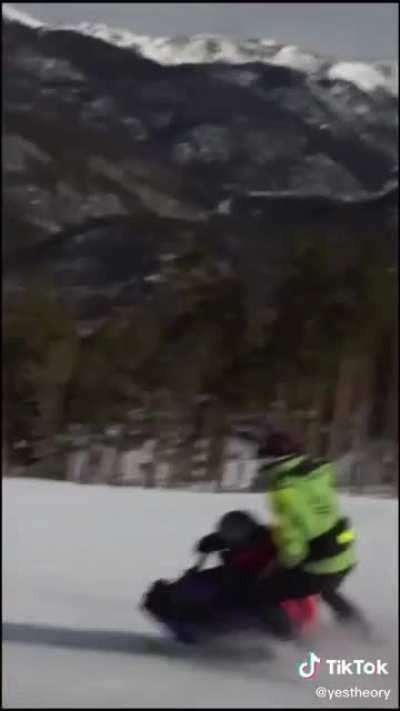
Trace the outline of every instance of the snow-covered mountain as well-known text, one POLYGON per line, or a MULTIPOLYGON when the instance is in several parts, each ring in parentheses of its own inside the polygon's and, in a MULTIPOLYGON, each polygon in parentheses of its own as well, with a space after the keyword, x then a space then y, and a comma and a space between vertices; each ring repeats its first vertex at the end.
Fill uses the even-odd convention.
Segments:
POLYGON ((150 276, 160 272, 160 251, 178 254, 189 236, 235 266, 255 300, 268 299, 295 234, 308 232, 350 244, 355 235, 380 234, 387 228, 392 233, 397 220, 398 100, 381 82, 394 76, 392 64, 383 62, 377 67, 343 62, 332 63, 297 48, 262 40, 244 43, 225 38, 156 39, 142 37, 139 51, 132 51, 132 33, 114 36, 104 27, 100 37, 87 26, 79 30, 45 26, 3 4, 3 196, 4 254, 15 265, 24 264, 27 271, 13 276, 12 287, 19 289, 33 269, 48 269, 47 275, 75 302, 97 317, 114 304, 129 304, 151 288, 150 276))
POLYGON ((16 22, 35 28, 42 27, 43 23, 33 18, 26 13, 17 9, 13 6, 8 3, 2 3, 2 18, 7 21, 16 22))
POLYGON ((103 24, 82 23, 70 28, 121 47, 135 49, 145 57, 164 65, 177 65, 187 63, 207 63, 220 62, 232 64, 244 64, 257 62, 290 68, 309 74, 319 73, 333 79, 337 78, 353 83, 365 92, 381 88, 398 96, 398 64, 393 61, 390 73, 383 71, 380 65, 357 61, 336 61, 304 50, 296 45, 285 45, 269 39, 255 39, 241 40, 223 36, 202 34, 178 37, 152 37, 144 35, 138 35, 127 30, 112 29, 103 24))
POLYGON ((243 40, 221 35, 198 34, 190 36, 162 37, 155 37, 136 34, 128 30, 111 29, 106 24, 82 23, 76 26, 70 26, 71 29, 93 36, 118 46, 137 50, 144 56, 165 65, 175 65, 187 63, 205 63, 222 62, 232 64, 241 64, 258 62, 290 67, 304 72, 315 72, 327 63, 326 59, 304 51, 298 47, 290 45, 286 46, 273 40, 265 39, 251 39, 243 40))
MULTIPOLYGON (((192 36, 154 37, 135 33, 129 30, 112 28, 103 24, 83 22, 77 25, 60 25, 57 29, 70 30, 100 39, 106 42, 122 48, 135 50, 145 57, 163 65, 200 64, 219 62, 238 65, 257 62, 294 69, 312 75, 317 73, 332 79, 340 79, 352 83, 365 92, 373 91, 380 88, 398 96, 398 63, 394 61, 383 63, 370 63, 358 61, 342 61, 319 55, 294 45, 285 45, 272 39, 253 38, 244 40, 220 35, 197 34, 192 36)), ((7 20, 20 22, 36 28, 42 24, 29 16, 16 10, 10 4, 3 4, 3 17, 7 20)))

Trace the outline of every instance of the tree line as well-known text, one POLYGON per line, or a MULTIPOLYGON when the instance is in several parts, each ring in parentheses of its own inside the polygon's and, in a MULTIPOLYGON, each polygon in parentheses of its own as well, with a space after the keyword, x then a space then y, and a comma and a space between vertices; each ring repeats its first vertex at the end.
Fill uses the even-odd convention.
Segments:
POLYGON ((104 426, 111 422, 127 422, 131 410, 141 408, 152 414, 164 406, 166 401, 182 415, 189 433, 182 446, 189 447, 204 428, 212 438, 209 467, 216 472, 220 466, 224 439, 231 414, 267 410, 272 402, 283 401, 287 411, 310 411, 313 415, 297 434, 306 439, 309 451, 336 456, 348 446, 348 417, 360 405, 365 406, 360 438, 374 435, 397 436, 397 319, 397 267, 393 266, 385 236, 358 239, 357 255, 340 266, 332 250, 323 239, 305 236, 297 241, 290 267, 270 303, 249 308, 243 283, 231 269, 217 261, 206 249, 191 247, 186 253, 166 263, 152 299, 117 312, 93 333, 82 335, 78 320, 49 285, 32 282, 3 314, 3 438, 11 461, 25 463, 44 459, 54 453, 58 436, 75 422, 104 426), (198 416, 202 409, 193 405, 202 397, 207 399, 206 418, 198 416), (332 423, 329 442, 324 442, 322 423, 332 423))

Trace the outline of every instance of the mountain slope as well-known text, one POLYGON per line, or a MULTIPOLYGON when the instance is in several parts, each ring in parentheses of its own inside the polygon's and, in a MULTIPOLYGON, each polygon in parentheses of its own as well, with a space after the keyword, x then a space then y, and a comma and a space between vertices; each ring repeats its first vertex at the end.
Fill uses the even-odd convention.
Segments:
MULTIPOLYGON (((371 63, 356 61, 342 61, 322 56, 293 45, 285 45, 270 39, 255 38, 243 40, 224 36, 201 34, 191 36, 155 37, 137 34, 129 30, 118 29, 102 24, 83 22, 77 25, 62 25, 63 29, 70 29, 88 36, 92 36, 119 47, 137 51, 145 57, 166 65, 209 63, 219 62, 240 65, 257 62, 291 68, 309 74, 319 73, 321 77, 346 80, 366 92, 380 88, 398 96, 398 62, 371 63)), ((10 21, 19 21, 32 26, 41 25, 28 16, 16 10, 6 3, 3 7, 3 16, 10 21)))
POLYGON ((114 290, 135 279, 143 280, 161 253, 187 241, 189 233, 227 259, 235 253, 239 265, 248 264, 248 271, 262 269, 251 245, 256 245, 261 259, 272 259, 286 241, 278 235, 318 224, 322 233, 341 227, 347 232, 380 229, 394 224, 396 187, 391 188, 398 159, 397 148, 398 101, 391 93, 376 85, 365 91, 339 76, 339 63, 314 72, 288 66, 259 59, 243 64, 225 61, 191 64, 157 63, 130 49, 75 29, 42 27, 7 10, 3 30, 3 161, 4 253, 14 270, 10 277, 13 288, 26 277, 15 276, 15 263, 24 264, 24 250, 29 248, 26 259, 35 261, 30 248, 43 245, 36 259, 37 269, 49 264, 53 275, 67 274, 79 292, 94 284, 114 290), (115 274, 109 269, 99 245, 108 242, 111 251, 115 242, 121 245, 119 266, 115 274), (46 245, 59 238, 60 252, 46 251, 46 245), (71 236, 66 259, 64 235, 71 236), (327 76, 336 65, 337 76, 327 76), (92 252, 82 257, 90 242, 92 252), (369 212, 363 207, 372 200, 369 212))
POLYGON ((37 28, 43 26, 43 23, 16 8, 12 5, 8 3, 2 3, 2 19, 11 22, 16 22, 30 27, 37 28))

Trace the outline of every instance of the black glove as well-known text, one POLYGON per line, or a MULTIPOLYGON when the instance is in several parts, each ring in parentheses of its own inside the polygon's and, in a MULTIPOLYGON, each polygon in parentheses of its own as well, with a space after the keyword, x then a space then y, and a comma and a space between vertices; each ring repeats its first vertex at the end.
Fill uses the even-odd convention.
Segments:
POLYGON ((224 547, 221 540, 219 535, 216 533, 211 533, 201 538, 196 545, 195 549, 197 553, 202 553, 207 554, 216 552, 222 550, 224 547))

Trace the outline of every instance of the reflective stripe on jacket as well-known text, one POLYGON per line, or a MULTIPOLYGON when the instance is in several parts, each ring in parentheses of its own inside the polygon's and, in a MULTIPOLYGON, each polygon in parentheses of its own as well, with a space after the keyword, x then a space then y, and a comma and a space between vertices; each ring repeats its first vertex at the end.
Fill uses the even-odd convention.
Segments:
POLYGON ((334 486, 334 470, 332 464, 313 460, 303 456, 291 456, 283 459, 272 465, 264 468, 266 480, 267 495, 275 520, 274 541, 278 549, 278 558, 283 566, 288 568, 300 565, 306 571, 320 574, 342 572, 356 563, 354 544, 355 535, 347 519, 342 518, 338 499, 334 486))

